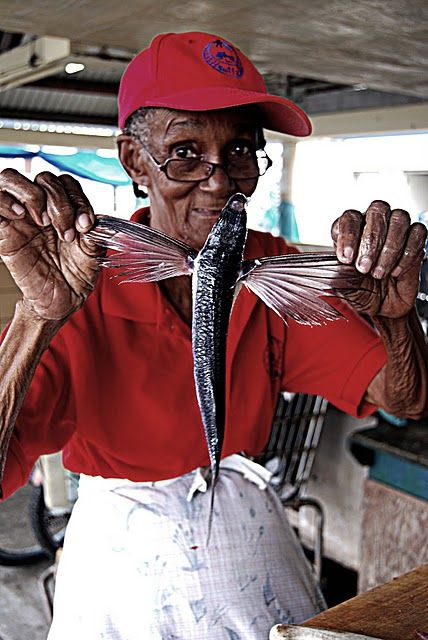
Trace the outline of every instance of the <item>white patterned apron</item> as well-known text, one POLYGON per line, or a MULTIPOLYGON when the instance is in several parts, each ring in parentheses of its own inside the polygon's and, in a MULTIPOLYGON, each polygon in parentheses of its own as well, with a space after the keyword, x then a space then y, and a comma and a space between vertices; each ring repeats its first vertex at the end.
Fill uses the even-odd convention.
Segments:
POLYGON ((232 455, 222 461, 215 492, 214 511, 210 540, 206 546, 210 495, 201 469, 172 480, 138 483, 125 480, 83 476, 80 481, 79 496, 66 532, 66 539, 57 574, 53 623, 47 640, 267 640, 270 628, 277 623, 299 623, 325 608, 320 590, 277 496, 267 484, 270 474, 264 468, 241 456, 232 455))

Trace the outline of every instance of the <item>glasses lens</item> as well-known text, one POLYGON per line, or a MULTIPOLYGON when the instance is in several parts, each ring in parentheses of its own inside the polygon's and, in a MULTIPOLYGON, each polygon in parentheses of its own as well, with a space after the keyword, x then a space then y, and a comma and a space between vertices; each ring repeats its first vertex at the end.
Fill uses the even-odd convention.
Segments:
POLYGON ((166 165, 166 171, 167 177, 173 180, 184 181, 193 181, 204 180, 208 178, 211 172, 211 164, 202 161, 197 156, 196 158, 180 159, 173 159, 168 161, 166 165))
MULTIPOLYGON (((183 182, 200 181, 206 180, 211 176, 217 165, 204 161, 197 157, 184 159, 171 159, 166 161, 164 165, 164 171, 169 179, 183 182)), ((224 169, 231 179, 239 180, 254 179, 263 175, 271 165, 271 161, 264 151, 260 151, 255 154, 232 158, 224 169)))
POLYGON ((259 152, 260 155, 257 156, 257 160, 259 172, 259 176, 263 176, 270 167, 272 165, 272 161, 270 159, 265 153, 266 152, 259 152))
POLYGON ((230 161, 227 170, 230 177, 236 179, 254 179, 265 174, 270 165, 270 161, 264 152, 257 152, 257 154, 234 158, 230 161))

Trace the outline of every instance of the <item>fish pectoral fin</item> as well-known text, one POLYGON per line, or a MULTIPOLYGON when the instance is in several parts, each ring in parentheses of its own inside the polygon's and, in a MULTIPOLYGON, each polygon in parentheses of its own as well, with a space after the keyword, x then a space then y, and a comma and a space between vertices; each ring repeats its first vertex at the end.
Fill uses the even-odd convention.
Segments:
POLYGON ((288 317, 301 324, 317 325, 343 317, 340 311, 327 302, 330 296, 343 297, 346 292, 359 288, 363 275, 353 266, 340 263, 333 253, 308 253, 306 254, 293 254, 248 260, 242 263, 242 274, 239 281, 252 291, 268 306, 286 321, 288 317))
POLYGON ((197 254, 195 250, 183 243, 159 231, 138 223, 109 216, 98 216, 96 226, 85 236, 94 242, 114 252, 101 258, 100 262, 102 266, 120 270, 117 276, 124 276, 123 282, 151 282, 181 275, 191 275, 193 268, 193 262, 197 254))

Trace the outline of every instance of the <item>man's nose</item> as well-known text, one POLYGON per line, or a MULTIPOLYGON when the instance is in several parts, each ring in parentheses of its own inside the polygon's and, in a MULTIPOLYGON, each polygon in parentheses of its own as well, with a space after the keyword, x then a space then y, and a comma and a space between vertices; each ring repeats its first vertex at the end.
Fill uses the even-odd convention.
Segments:
POLYGON ((210 177, 202 182, 200 182, 200 187, 203 191, 207 191, 220 193, 225 194, 229 194, 231 186, 235 185, 235 181, 231 179, 226 171, 225 167, 221 164, 215 164, 213 171, 210 177))

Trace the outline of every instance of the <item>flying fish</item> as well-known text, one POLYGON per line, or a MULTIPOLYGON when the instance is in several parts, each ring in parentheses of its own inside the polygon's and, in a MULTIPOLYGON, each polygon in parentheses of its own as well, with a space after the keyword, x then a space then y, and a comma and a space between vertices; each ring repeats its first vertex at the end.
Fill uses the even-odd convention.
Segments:
POLYGON ((145 225, 108 216, 98 216, 96 226, 86 237, 115 252, 101 258, 101 265, 120 270, 121 282, 151 282, 182 275, 192 276, 192 345, 195 386, 209 454, 212 477, 212 487, 209 530, 211 526, 214 488, 218 475, 225 428, 225 391, 226 337, 234 300, 244 285, 286 321, 289 317, 299 323, 317 325, 342 317, 339 311, 328 303, 328 297, 358 287, 362 276, 353 266, 340 263, 333 253, 293 254, 243 260, 247 234, 246 197, 238 193, 230 198, 211 230, 203 247, 199 252, 184 243, 145 225))

